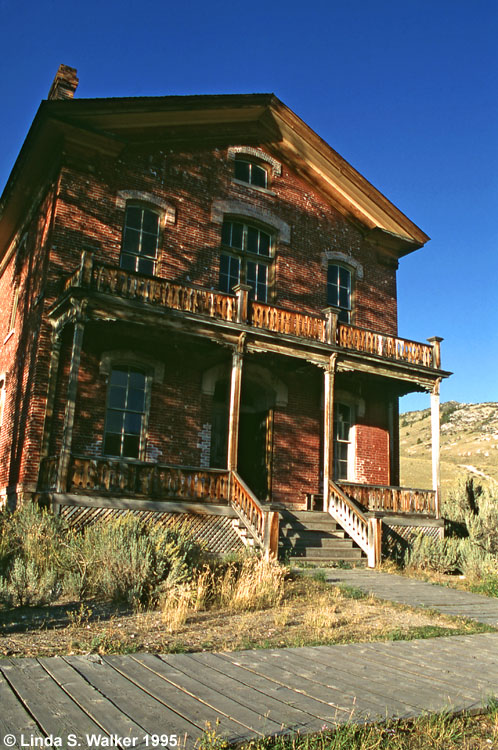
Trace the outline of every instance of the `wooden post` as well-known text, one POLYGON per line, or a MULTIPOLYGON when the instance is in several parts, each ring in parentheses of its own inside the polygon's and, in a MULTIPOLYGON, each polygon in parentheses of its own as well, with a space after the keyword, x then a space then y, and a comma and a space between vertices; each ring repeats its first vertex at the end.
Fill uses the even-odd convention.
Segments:
POLYGON ((329 480, 333 478, 333 452, 334 448, 333 431, 334 401, 334 384, 337 354, 332 354, 330 360, 324 375, 324 453, 323 476, 323 511, 328 512, 329 490, 329 480))
POLYGON ((325 343, 332 344, 336 345, 337 341, 337 333, 338 317, 340 312, 340 308, 332 306, 323 309, 322 312, 326 318, 326 336, 325 343))
POLYGON ((435 336, 427 339, 428 342, 432 345, 433 353, 433 369, 440 369, 441 365, 441 359, 440 344, 444 339, 440 337, 435 336))
POLYGON ((81 256, 78 280, 78 286, 83 287, 89 287, 91 283, 92 272, 93 270, 94 255, 93 251, 89 250, 82 250, 81 256))
POLYGON ((279 520, 279 514, 275 511, 265 511, 264 526, 264 556, 266 560, 272 559, 277 559, 278 555, 279 520))
POLYGON ((73 343, 72 348, 70 369, 67 393, 67 397, 61 448, 58 470, 57 483, 57 492, 64 492, 67 488, 68 473, 70 458, 74 420, 79 371, 81 354, 84 332, 84 322, 80 319, 76 319, 74 323, 73 343))
POLYGON ((237 465, 238 437, 240 409, 244 345, 245 341, 245 334, 241 334, 236 348, 233 352, 232 357, 231 386, 230 395, 228 443, 228 456, 227 465, 228 471, 237 471, 237 465))
POLYGON ((238 284, 232 288, 236 295, 237 314, 236 321, 238 323, 248 323, 248 311, 249 293, 253 287, 243 284, 238 284))
POLYGON ((436 518, 440 517, 440 421, 440 390, 441 378, 437 378, 434 384, 431 394, 431 434, 432 456, 432 477, 433 489, 436 493, 435 502, 435 510, 436 518))
POLYGON ((373 568, 381 562, 382 538, 382 518, 374 515, 369 517, 368 522, 368 543, 369 547, 368 556, 368 562, 367 560, 368 567, 373 568))
POLYGON ((50 448, 50 443, 52 430, 53 414, 55 400, 57 379, 58 375, 63 328, 59 326, 52 330, 52 346, 50 363, 48 377, 48 383, 43 432, 41 455, 42 459, 48 457, 50 448))

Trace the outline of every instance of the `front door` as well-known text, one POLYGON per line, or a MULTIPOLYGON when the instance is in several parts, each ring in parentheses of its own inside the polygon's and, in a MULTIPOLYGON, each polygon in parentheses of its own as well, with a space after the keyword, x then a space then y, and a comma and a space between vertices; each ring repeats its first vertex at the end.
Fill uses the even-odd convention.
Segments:
POLYGON ((271 490, 271 472, 273 429, 273 409, 262 411, 241 411, 239 426, 238 453, 238 472, 242 478, 259 499, 264 501, 270 498, 271 490))

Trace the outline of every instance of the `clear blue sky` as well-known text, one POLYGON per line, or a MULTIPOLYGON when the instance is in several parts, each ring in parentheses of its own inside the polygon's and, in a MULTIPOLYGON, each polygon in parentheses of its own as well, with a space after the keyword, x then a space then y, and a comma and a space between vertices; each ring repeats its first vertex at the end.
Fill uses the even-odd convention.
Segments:
MULTIPOLYGON (((443 367, 456 373, 442 387, 442 399, 470 402, 498 401, 498 3, 494 0, 325 0, 320 2, 215 0, 186 2, 111 0, 77 2, 0 0, 0 190, 4 185, 40 101, 45 97, 60 62, 78 68, 80 97, 221 93, 274 92, 432 238, 426 247, 401 261, 399 273, 399 335, 421 341, 432 335, 443 336, 443 367)), ((407 397, 401 408, 426 407, 429 398, 407 397)))

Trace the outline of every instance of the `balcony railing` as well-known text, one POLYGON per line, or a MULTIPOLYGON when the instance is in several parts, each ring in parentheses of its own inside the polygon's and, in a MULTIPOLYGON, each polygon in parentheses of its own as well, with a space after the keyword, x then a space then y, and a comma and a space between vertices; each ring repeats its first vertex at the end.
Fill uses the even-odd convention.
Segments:
POLYGON ((436 493, 432 490, 417 489, 349 483, 339 481, 339 486, 347 496, 354 499, 358 505, 368 511, 409 514, 420 514, 432 516, 436 516, 436 493))
POLYGON ((232 323, 238 323, 281 334, 335 345, 341 348, 382 358, 416 365, 428 368, 440 368, 439 338, 432 339, 433 343, 425 344, 337 322, 337 314, 329 311, 323 316, 302 313, 276 306, 248 300, 248 288, 240 287, 235 295, 179 284, 163 279, 141 275, 108 264, 94 263, 92 255, 83 253, 81 266, 65 280, 64 291, 77 287, 87 288, 102 293, 232 323))

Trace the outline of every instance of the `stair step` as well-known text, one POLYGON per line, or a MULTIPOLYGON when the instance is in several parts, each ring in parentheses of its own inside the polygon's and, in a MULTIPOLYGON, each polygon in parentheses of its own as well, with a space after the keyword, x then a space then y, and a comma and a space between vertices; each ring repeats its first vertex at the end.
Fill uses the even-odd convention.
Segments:
POLYGON ((357 560, 362 558, 362 551, 358 548, 352 548, 337 550, 314 548, 307 547, 300 550, 293 550, 293 554, 289 558, 290 561, 310 558, 335 561, 342 560, 357 560))
POLYGON ((328 513, 321 511, 296 511, 282 510, 280 514, 280 534, 279 545, 280 553, 288 557, 289 561, 336 563, 343 561, 358 563, 363 559, 363 552, 354 542, 344 530, 328 513))
POLYGON ((283 549, 291 550, 304 549, 308 548, 311 549, 317 549, 340 550, 354 547, 353 543, 351 539, 327 540, 317 539, 304 543, 300 540, 297 540, 293 543, 287 543, 283 542, 281 545, 283 549))

